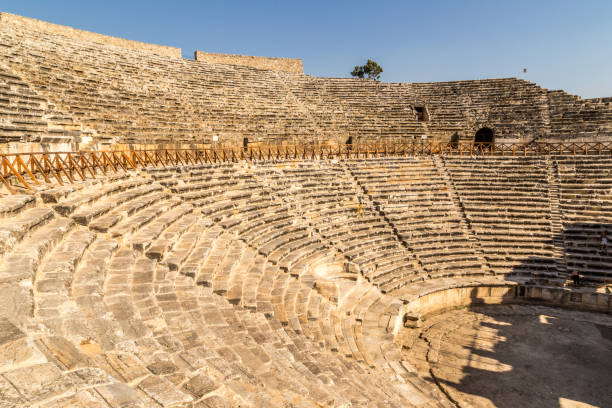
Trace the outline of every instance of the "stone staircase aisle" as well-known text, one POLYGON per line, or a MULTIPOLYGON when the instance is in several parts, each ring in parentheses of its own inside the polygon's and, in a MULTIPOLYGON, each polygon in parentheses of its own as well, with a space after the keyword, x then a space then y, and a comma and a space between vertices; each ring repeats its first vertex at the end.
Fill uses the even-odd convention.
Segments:
POLYGON ((553 248, 553 256, 557 264, 557 270, 561 279, 568 279, 567 265, 565 257, 566 252, 564 238, 564 231, 560 206, 560 186, 558 166, 556 160, 547 157, 545 162, 546 164, 547 178, 549 190, 550 208, 550 218, 553 248))
MULTIPOLYGON (((340 165, 353 188, 363 203, 363 206, 374 209, 378 217, 386 224, 393 233, 395 238, 400 244, 404 251, 392 257, 388 257, 387 260, 383 260, 376 264, 377 269, 379 266, 383 271, 386 265, 390 268, 391 264, 387 264, 388 261, 393 260, 393 265, 396 265, 401 261, 410 263, 412 267, 411 275, 417 276, 425 274, 423 263, 415 256, 415 252, 412 249, 402 238, 399 234, 397 228, 377 203, 373 202, 374 198, 362 183, 357 178, 353 172, 351 166, 345 162, 340 162, 340 165)), ((402 283, 402 278, 396 282, 384 282, 379 287, 383 293, 389 292, 400 287, 402 283)), ((386 273, 393 275, 399 271, 395 270, 391 270, 386 273)))
POLYGON ((482 247, 478 238, 470 223, 470 219, 467 217, 465 209, 461 200, 455 188, 453 180, 448 171, 445 164, 445 157, 435 156, 432 160, 440 171, 440 175, 448 187, 449 191, 449 195, 454 205, 455 210, 460 216, 462 229, 467 232, 466 237, 470 244, 470 246, 481 263, 483 271, 486 274, 494 273, 484 254, 482 247))

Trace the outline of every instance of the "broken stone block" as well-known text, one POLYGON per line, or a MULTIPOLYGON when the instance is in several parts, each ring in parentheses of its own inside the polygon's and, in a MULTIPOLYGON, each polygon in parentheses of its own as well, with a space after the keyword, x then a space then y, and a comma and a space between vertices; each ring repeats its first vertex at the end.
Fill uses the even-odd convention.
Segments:
POLYGON ((137 391, 125 384, 121 383, 113 383, 113 384, 96 387, 95 389, 110 406, 114 408, 145 408, 146 406, 144 402, 143 403, 137 391))
POLYGON ((192 378, 183 385, 183 389, 189 392, 195 399, 199 399, 205 395, 217 389, 219 385, 212 379, 207 376, 203 374, 198 374, 192 378))
POLYGON ((193 399, 190 395, 183 393, 177 390, 172 383, 162 377, 156 376, 151 376, 140 382, 138 388, 140 389, 163 407, 171 406, 175 404, 191 402, 193 399))
POLYGON ((45 355, 49 361, 54 363, 63 369, 68 370, 72 370, 79 367, 86 367, 92 364, 88 357, 82 353, 69 341, 62 337, 56 336, 51 336, 53 337, 42 338, 36 341, 36 343, 39 348, 45 355))

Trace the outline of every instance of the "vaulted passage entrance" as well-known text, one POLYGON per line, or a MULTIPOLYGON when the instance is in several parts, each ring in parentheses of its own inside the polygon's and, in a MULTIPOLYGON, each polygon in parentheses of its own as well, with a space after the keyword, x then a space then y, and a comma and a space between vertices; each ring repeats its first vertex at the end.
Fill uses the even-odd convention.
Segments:
POLYGON ((476 144, 481 143, 489 145, 494 143, 494 135, 493 130, 487 127, 485 127, 480 129, 476 132, 474 139, 474 143, 476 144))

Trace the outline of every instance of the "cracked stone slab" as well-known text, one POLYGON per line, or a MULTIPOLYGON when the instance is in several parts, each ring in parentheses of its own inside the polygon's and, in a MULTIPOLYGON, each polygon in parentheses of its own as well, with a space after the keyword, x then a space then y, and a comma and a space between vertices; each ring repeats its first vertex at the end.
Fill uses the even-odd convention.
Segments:
POLYGON ((73 382, 69 378, 65 377, 59 369, 53 364, 47 363, 24 367, 4 373, 2 376, 12 384, 26 400, 32 402, 49 398, 53 396, 59 395, 74 388, 73 382))

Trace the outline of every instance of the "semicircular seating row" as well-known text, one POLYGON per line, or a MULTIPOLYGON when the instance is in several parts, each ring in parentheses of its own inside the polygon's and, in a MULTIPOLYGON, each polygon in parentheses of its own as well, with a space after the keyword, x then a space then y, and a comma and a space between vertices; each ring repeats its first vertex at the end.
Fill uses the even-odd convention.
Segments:
MULTIPOLYGON (((489 162, 469 159, 406 158, 315 162, 245 163, 144 170, 71 185, 40 189, 36 194, 0 197, 0 333, 0 398, 10 406, 178 406, 188 407, 255 406, 445 406, 449 403, 404 360, 392 337, 400 323, 401 299, 418 291, 419 284, 444 279, 494 277, 495 273, 564 280, 555 262, 551 223, 533 221, 544 214, 547 203, 534 200, 527 209, 523 199, 549 193, 543 190, 545 159, 489 162), (492 220, 494 209, 481 205, 506 192, 514 184, 513 199, 503 204, 505 215, 492 220), (473 181, 477 173, 487 178, 488 193, 473 181), (526 254, 539 256, 531 264, 526 254), (528 240, 530 246, 514 246, 528 240), (363 212, 355 210, 361 200, 363 212)), ((603 186, 589 185, 597 201, 604 192, 603 186)), ((599 168, 612 169, 612 161, 600 159, 599 168)), ((571 197, 561 203, 572 209, 571 197)))
POLYGON ((353 140, 410 141, 424 134, 446 136, 455 133, 468 135, 464 111, 492 107, 489 120, 496 125, 497 137, 515 139, 517 131, 524 135, 543 133, 542 118, 550 116, 556 132, 566 134, 609 129, 610 106, 594 100, 578 103, 575 96, 563 93, 550 93, 535 84, 511 78, 439 83, 392 84, 343 78, 322 78, 299 74, 173 58, 86 41, 40 30, 36 25, 3 24, 0 28, 0 54, 6 66, 0 68, 0 108, 9 120, 0 129, 0 139, 17 140, 26 133, 33 142, 42 137, 61 137, 66 143, 74 140, 71 133, 61 130, 84 131, 99 143, 158 144, 190 143, 222 134, 224 140, 242 141, 245 134, 264 143, 331 140, 338 140, 338 135, 352 135, 353 140), (426 129, 407 99, 426 105, 430 120, 426 129))

